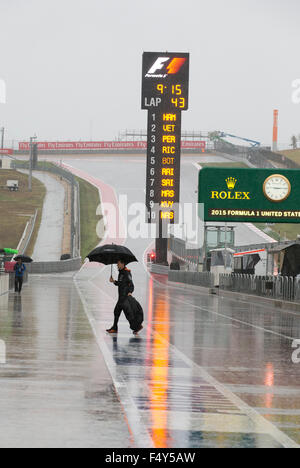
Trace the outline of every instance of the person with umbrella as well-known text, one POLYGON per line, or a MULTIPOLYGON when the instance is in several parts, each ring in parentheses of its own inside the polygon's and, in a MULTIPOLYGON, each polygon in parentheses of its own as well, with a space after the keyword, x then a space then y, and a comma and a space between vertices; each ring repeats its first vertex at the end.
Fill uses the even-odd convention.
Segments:
POLYGON ((17 259, 16 257, 17 262, 14 267, 15 275, 15 292, 21 294, 23 284, 23 280, 24 274, 26 270, 26 267, 23 262, 22 257, 18 257, 17 259))
POLYGON ((135 335, 143 328, 140 323, 135 327, 132 320, 132 312, 130 304, 128 300, 134 291, 134 286, 131 271, 126 267, 129 263, 138 261, 132 252, 126 247, 113 244, 98 247, 90 253, 87 257, 91 262, 95 262, 102 263, 106 265, 110 265, 117 264, 119 272, 119 276, 117 281, 114 280, 112 276, 112 266, 111 269, 111 273, 110 282, 118 287, 119 297, 114 312, 114 323, 112 327, 106 330, 109 334, 118 333, 118 321, 123 310, 130 323, 135 335))
POLYGON ((13 259, 17 262, 14 267, 15 275, 15 292, 21 294, 23 284, 24 276, 26 269, 25 263, 31 263, 34 261, 29 257, 24 255, 20 255, 13 259))
POLYGON ((134 290, 134 286, 131 272, 126 266, 124 259, 120 259, 117 263, 118 268, 119 272, 118 280, 116 282, 111 275, 110 282, 117 286, 119 295, 118 301, 114 310, 114 323, 112 327, 106 331, 111 334, 118 333, 118 324, 120 316, 122 311, 126 312, 128 305, 127 298, 133 294, 134 290))

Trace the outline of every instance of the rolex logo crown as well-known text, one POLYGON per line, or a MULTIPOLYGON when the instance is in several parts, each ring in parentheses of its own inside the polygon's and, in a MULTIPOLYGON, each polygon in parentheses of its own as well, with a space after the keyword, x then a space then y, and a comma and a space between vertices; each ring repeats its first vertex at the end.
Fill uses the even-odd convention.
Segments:
POLYGON ((227 186, 230 190, 234 189, 237 182, 237 179, 233 178, 234 177, 230 177, 226 179, 227 186))

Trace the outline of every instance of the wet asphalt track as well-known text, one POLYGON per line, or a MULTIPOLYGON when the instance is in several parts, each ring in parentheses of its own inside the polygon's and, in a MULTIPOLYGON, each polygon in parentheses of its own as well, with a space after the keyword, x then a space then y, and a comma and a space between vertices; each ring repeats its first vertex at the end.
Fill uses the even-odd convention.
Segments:
MULTIPOLYGON (((144 253, 151 243, 149 239, 126 239, 126 245, 135 251, 141 262, 132 266, 137 298, 145 309, 145 328, 138 339, 132 336, 125 319, 121 319, 119 335, 115 337, 105 335, 105 328, 110 325, 117 292, 108 282, 109 269, 87 264, 77 275, 74 282, 72 276, 32 277, 21 300, 13 296, 0 299, 0 338, 7 343, 7 365, 1 367, 2 384, 0 388, 1 413, 6 424, 0 431, 0 446, 16 446, 197 447, 290 447, 300 444, 300 395, 299 366, 291 362, 293 338, 300 338, 300 319, 298 314, 235 299, 211 296, 204 290, 184 289, 180 284, 168 284, 164 277, 149 275, 143 263, 144 253)), ((144 158, 127 161, 119 157, 112 160, 105 158, 96 161, 68 160, 68 164, 114 187, 119 194, 127 193, 130 201, 144 201, 144 158)), ((185 158, 182 169, 182 201, 194 199, 197 182, 197 172, 192 158, 185 158)), ((262 241, 250 230, 242 225, 240 234, 251 243, 262 241)))

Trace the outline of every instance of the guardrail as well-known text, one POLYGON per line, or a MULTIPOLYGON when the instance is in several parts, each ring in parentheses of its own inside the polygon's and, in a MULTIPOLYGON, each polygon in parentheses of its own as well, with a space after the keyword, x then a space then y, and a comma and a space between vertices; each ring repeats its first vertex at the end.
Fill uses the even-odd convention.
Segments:
POLYGON ((214 288, 214 275, 209 272, 193 272, 177 271, 169 271, 168 277, 169 281, 173 282, 177 282, 185 284, 210 288, 214 288))
MULTIPOLYGON (((56 175, 66 180, 71 186, 71 196, 72 200, 71 207, 71 233, 70 252, 73 258, 80 256, 80 214, 79 191, 79 185, 75 177, 71 172, 66 169, 59 166, 53 163, 49 164, 48 162, 38 162, 37 166, 35 170, 39 171, 48 172, 56 175)), ((29 169, 29 161, 15 161, 15 169, 29 169)))
POLYGON ((19 252, 19 254, 24 254, 26 251, 31 240, 36 222, 38 211, 39 210, 36 210, 35 215, 32 215, 30 220, 27 224, 17 249, 19 252))
POLYGON ((220 290, 236 292, 272 298, 287 301, 300 302, 300 280, 296 278, 283 276, 257 276, 237 274, 233 274, 229 275, 220 275, 220 290))

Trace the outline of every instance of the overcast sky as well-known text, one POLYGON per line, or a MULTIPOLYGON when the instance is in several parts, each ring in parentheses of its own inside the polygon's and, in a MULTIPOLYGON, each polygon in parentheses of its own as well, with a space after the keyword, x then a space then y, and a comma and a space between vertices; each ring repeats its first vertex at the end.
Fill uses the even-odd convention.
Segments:
POLYGON ((39 139, 60 139, 105 140, 114 139, 125 129, 140 129, 146 127, 146 111, 140 110, 142 51, 191 52, 190 86, 190 109, 183 115, 183 129, 188 130, 222 130, 271 144, 273 109, 280 108, 280 143, 288 145, 292 133, 300 134, 300 105, 292 102, 292 82, 300 76, 299 46, 300 42, 300 0, 71 0, 0 0, 0 79, 5 80, 7 87, 7 104, 0 104, 0 126, 6 126, 8 139, 26 139, 35 132, 39 139))

